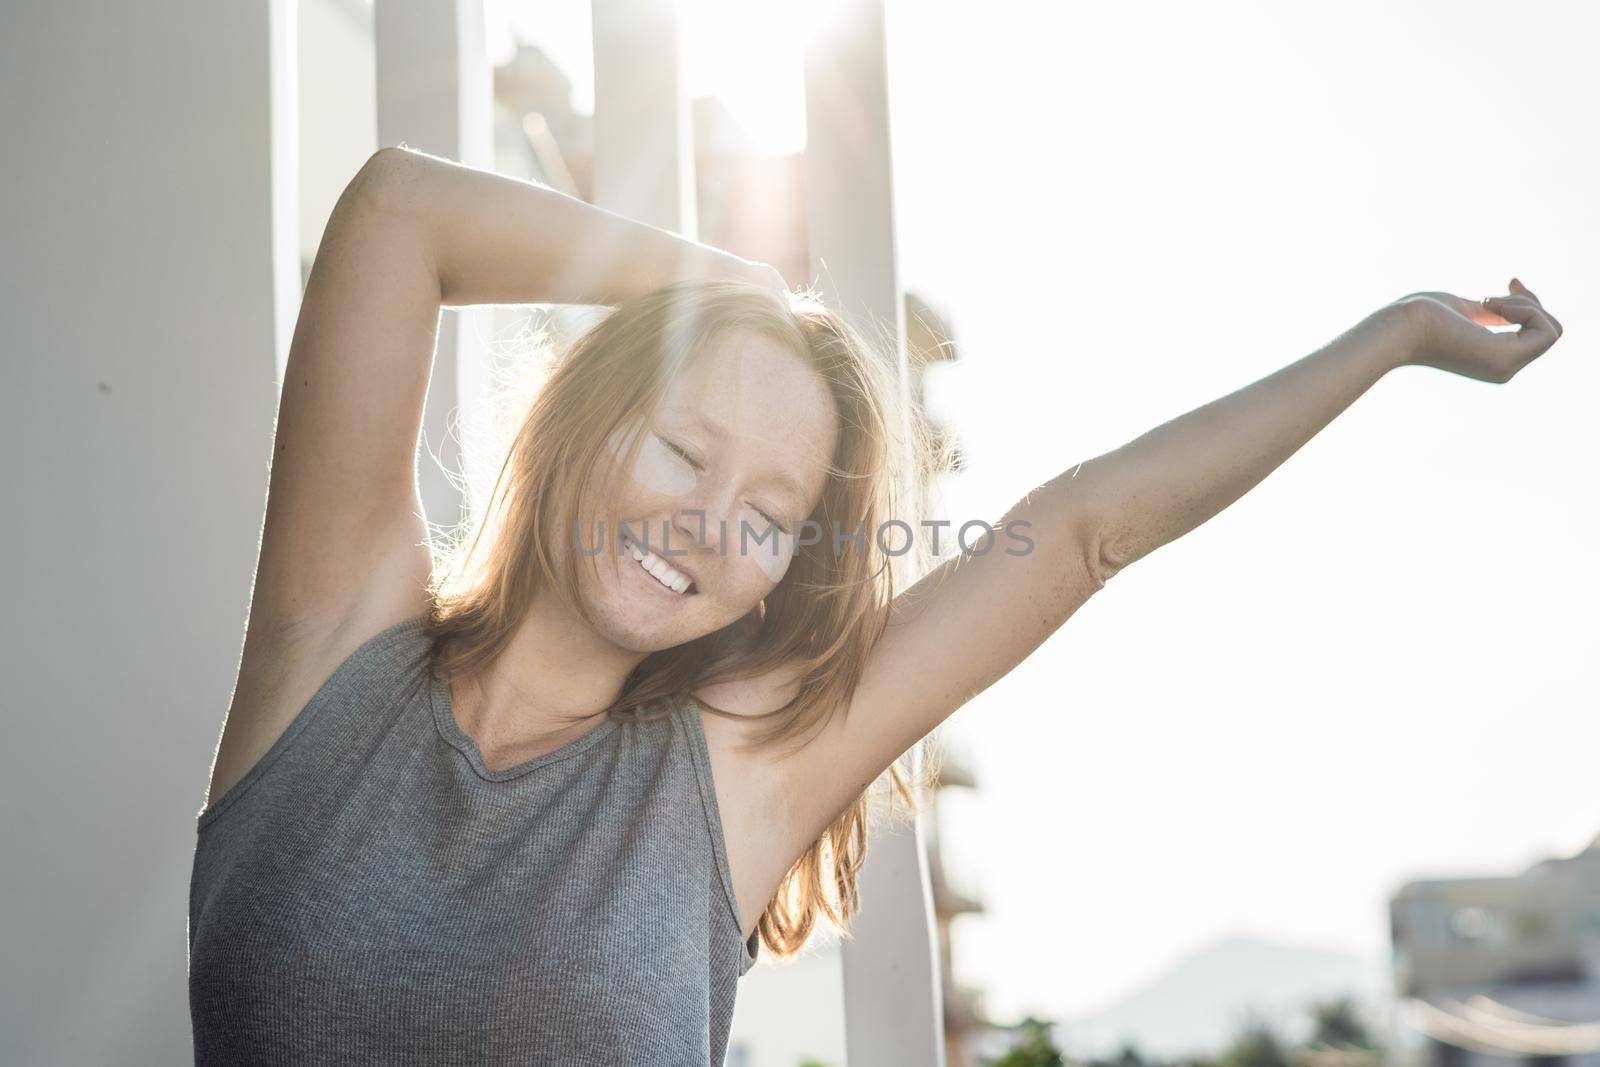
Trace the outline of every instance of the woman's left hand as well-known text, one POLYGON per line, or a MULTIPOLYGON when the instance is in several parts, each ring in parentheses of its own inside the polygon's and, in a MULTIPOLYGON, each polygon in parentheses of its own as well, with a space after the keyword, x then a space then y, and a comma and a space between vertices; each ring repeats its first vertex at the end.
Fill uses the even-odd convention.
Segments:
POLYGON ((1550 348, 1563 333, 1560 323, 1545 309, 1533 292, 1513 277, 1507 295, 1492 297, 1476 302, 1444 292, 1416 292, 1394 302, 1408 324, 1410 341, 1406 363, 1431 366, 1483 381, 1505 383, 1527 364, 1550 348), (1488 326, 1520 324, 1518 331, 1494 332, 1488 326))

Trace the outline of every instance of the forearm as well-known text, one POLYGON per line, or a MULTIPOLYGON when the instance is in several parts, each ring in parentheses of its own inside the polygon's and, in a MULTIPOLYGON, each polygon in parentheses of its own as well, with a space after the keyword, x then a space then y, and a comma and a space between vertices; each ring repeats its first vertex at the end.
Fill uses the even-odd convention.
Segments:
POLYGON ((363 168, 374 199, 390 217, 414 226, 437 274, 442 305, 543 303, 614 305, 674 281, 696 278, 749 277, 755 265, 732 254, 606 210, 544 186, 464 166, 408 149, 384 148, 363 168))
POLYGON ((1084 548, 1101 584, 1120 569, 1204 523, 1250 490, 1336 417, 1388 371, 1406 361, 1409 334, 1405 314, 1390 306, 1374 313, 1319 350, 1254 383, 1162 425, 1118 449, 1063 473, 1045 488, 1072 498, 1090 543, 1084 548))

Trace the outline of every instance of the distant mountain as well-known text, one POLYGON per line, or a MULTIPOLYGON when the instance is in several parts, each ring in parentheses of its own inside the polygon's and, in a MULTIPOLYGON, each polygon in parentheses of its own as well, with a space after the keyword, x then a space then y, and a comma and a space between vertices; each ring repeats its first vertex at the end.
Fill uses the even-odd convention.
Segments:
POLYGON ((1391 996, 1387 960, 1366 958, 1340 951, 1275 942, 1246 936, 1226 937, 1182 958, 1164 974, 1108 1009, 1059 1024, 1055 1038, 1067 1052, 1081 1056, 1110 1056, 1131 1040, 1147 1056, 1166 1058, 1214 1052, 1224 1046, 1251 1012, 1276 1024, 1285 1037, 1298 1040, 1305 1036, 1299 1025, 1308 1003, 1346 993, 1360 1001, 1376 1028, 1391 996))

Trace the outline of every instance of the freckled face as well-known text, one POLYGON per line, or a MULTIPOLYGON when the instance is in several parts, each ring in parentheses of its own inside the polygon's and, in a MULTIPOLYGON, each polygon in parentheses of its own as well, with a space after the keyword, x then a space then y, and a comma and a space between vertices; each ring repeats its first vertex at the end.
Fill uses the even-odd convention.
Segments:
MULTIPOLYGON (((722 334, 668 386, 656 411, 637 423, 616 428, 590 477, 600 493, 613 493, 621 521, 621 531, 605 530, 605 551, 595 558, 599 573, 580 567, 580 590, 596 619, 615 643, 640 652, 673 647, 723 627, 748 613, 784 577, 796 547, 796 536, 822 496, 840 424, 825 383, 801 358, 771 339, 742 331, 722 334), (657 557, 640 563, 633 551, 617 553, 618 531, 657 557), (635 459, 625 466, 618 459, 636 444, 635 459), (686 578, 694 582, 687 592, 677 591, 686 578)), ((600 519, 592 516, 583 527, 586 549, 595 546, 600 519)))

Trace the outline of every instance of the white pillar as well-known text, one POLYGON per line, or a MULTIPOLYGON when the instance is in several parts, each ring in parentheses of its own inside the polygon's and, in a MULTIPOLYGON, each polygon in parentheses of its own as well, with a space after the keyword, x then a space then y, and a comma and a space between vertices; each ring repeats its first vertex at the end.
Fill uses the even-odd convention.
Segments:
POLYGON ((298 311, 293 13, 290 0, 202 4, 152 0, 137 4, 9 3, 0 8, 0 130, 5 130, 5 195, 0 198, 0 330, 0 646, 5 680, 0 729, 0 775, 6 799, 0 846, 4 861, 0 1041, 7 1063, 184 1063, 193 1059, 186 990, 186 913, 198 815, 239 658, 264 511, 278 383, 275 369, 298 311))
POLYGON ((697 222, 692 117, 681 74, 680 19, 677 0, 592 0, 595 93, 593 181, 595 205, 690 238, 697 237, 697 222))
MULTIPOLYGON (((809 254, 819 290, 895 364, 903 393, 908 387, 903 295, 897 274, 883 0, 854 0, 833 5, 807 43, 805 62, 807 119, 806 177, 809 254)), ((848 1062, 883 1067, 944 1065, 942 999, 930 885, 920 818, 896 830, 874 831, 860 881, 861 908, 852 925, 853 939, 841 943, 848 1062)))
MULTIPOLYGON (((378 140, 381 146, 407 145, 472 167, 493 168, 492 79, 487 57, 483 0, 376 0, 374 27, 376 57, 378 140)), ((488 386, 487 315, 477 309, 443 309, 425 408, 418 468, 423 507, 431 525, 449 527, 458 522, 469 503, 445 473, 460 476, 470 458, 463 455, 462 440, 476 440, 471 422, 452 430, 454 420, 476 418, 484 406, 479 401, 488 386)))

